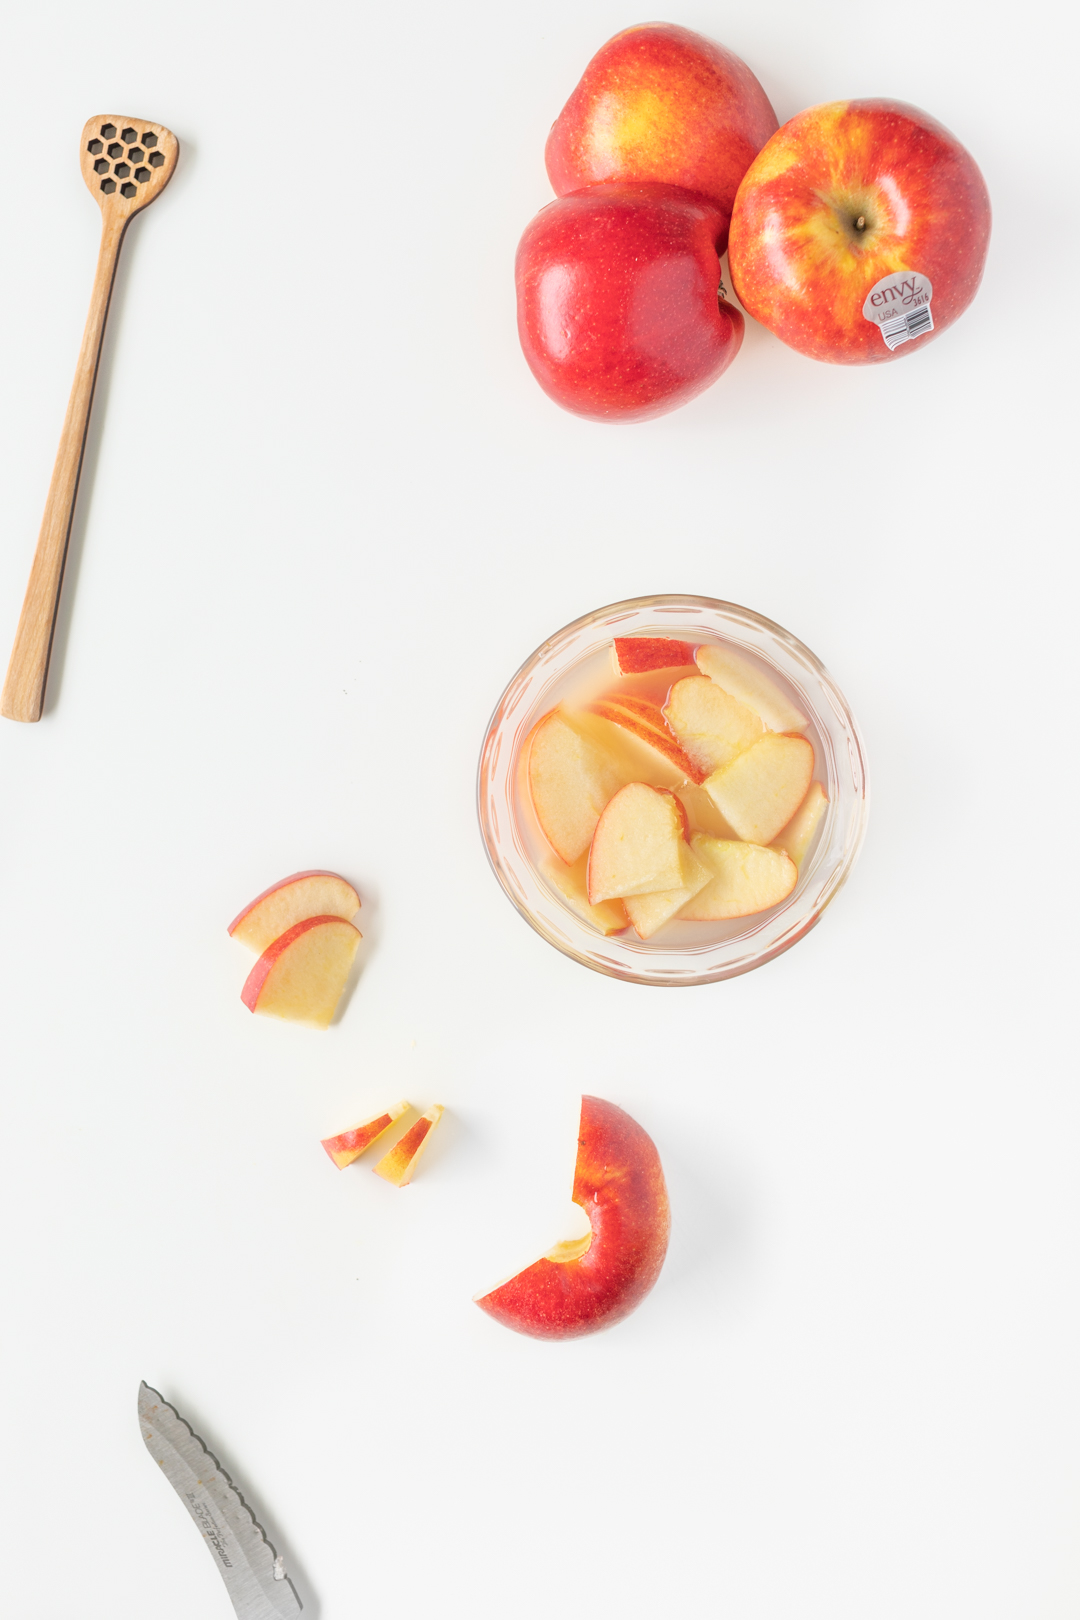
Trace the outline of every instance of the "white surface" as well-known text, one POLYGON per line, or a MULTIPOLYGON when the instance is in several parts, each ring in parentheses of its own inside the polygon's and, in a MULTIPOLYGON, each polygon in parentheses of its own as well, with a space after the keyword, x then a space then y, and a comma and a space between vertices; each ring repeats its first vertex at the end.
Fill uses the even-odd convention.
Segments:
POLYGON ((727 379, 689 408, 642 428, 603 428, 562 415, 537 389, 516 349, 510 265, 518 232, 547 197, 544 133, 594 48, 635 16, 592 0, 525 7, 188 4, 110 13, 60 2, 8 14, 2 67, 8 233, 0 327, 0 643, 13 636, 89 292, 98 222, 75 161, 81 122, 98 109, 163 119, 183 142, 179 173, 125 248, 47 717, 38 727, 0 723, 2 905, 4 1610, 25 1620, 226 1620, 230 1606, 210 1559, 142 1449, 134 1412, 139 1378, 155 1383, 222 1452, 279 1536, 313 1620, 376 1614, 530 1620, 725 1614, 735 1620, 1072 1620, 1079 1600, 1078 1107, 1075 1071, 1073 678, 1064 652, 1076 615, 1072 330, 1064 297, 1075 276, 1071 43, 1064 6, 1034 3, 1014 21, 947 0, 926 19, 842 1, 677 12, 742 53, 781 114, 842 95, 899 94, 942 118, 977 155, 996 205, 995 234, 983 292, 959 325, 921 354, 869 371, 814 365, 754 328, 727 379), (869 839, 854 877, 818 930, 774 965, 728 984, 671 993, 604 980, 560 957, 520 922, 485 865, 472 807, 477 747, 502 684, 546 633, 605 601, 657 590, 701 592, 744 603, 788 625, 832 668, 865 730, 874 794, 869 839), (610 1334, 562 1346, 519 1339, 481 1315, 469 1297, 564 1234, 578 1094, 586 1088, 625 1105, 656 1137, 670 1181, 676 1228, 666 1273, 638 1316, 610 1334), (232 913, 279 874, 318 863, 342 870, 365 891, 366 965, 342 1022, 325 1035, 249 1017, 237 997, 251 959, 224 934, 232 913), (417 1182, 399 1193, 360 1167, 338 1175, 318 1137, 398 1095, 449 1109, 417 1182))

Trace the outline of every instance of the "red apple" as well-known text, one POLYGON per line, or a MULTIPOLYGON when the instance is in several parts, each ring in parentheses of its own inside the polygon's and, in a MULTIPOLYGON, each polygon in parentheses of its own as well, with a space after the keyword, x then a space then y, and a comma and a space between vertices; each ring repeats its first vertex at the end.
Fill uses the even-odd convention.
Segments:
POLYGON ((633 1311, 656 1282, 667 1251, 670 1223, 668 1196, 657 1149, 643 1128, 615 1104, 588 1095, 582 1098, 578 1151, 572 1198, 590 1217, 591 1235, 559 1244, 542 1259, 475 1301, 502 1324, 533 1337, 559 1339, 579 1336, 614 1325, 633 1311))
POLYGON ((752 159, 777 128, 777 118, 758 80, 737 56, 705 37, 673 24, 655 23, 635 26, 616 35, 595 55, 553 127, 547 143, 546 161, 551 184, 559 196, 602 181, 643 181, 667 183, 703 193, 730 218, 737 187, 752 159))
POLYGON ((602 421, 635 421, 657 416, 689 401, 717 379, 737 354, 745 327, 741 313, 721 296, 719 257, 727 231, 727 215, 708 200, 676 187, 654 184, 603 184, 561 198, 544 208, 526 229, 518 249, 516 267, 519 336, 526 359, 541 386, 556 403, 577 414, 602 421))
POLYGON ((773 136, 748 169, 740 187, 731 224, 729 260, 734 287, 747 311, 794 349, 815 359, 845 364, 877 363, 900 357, 950 326, 971 302, 981 279, 990 232, 990 203, 983 178, 970 155, 942 125, 909 104, 877 99, 824 104, 797 115, 773 136))

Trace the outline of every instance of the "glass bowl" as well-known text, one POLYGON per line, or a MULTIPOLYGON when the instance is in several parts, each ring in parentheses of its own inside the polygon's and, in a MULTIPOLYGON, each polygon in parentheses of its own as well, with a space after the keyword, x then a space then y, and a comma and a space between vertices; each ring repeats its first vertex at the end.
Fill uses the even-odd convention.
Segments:
POLYGON ((478 774, 478 815, 489 862, 508 897, 535 930, 563 953, 599 972, 636 983, 672 986, 702 984, 736 976, 771 960, 801 939, 817 922, 850 873, 864 837, 868 806, 867 775, 862 740, 846 701, 820 660, 792 634, 757 613, 730 603, 697 596, 667 595, 629 600, 599 609, 558 631, 530 656, 507 686, 493 714, 483 743, 478 774), (543 862, 552 856, 533 812, 526 776, 526 742, 535 723, 573 686, 574 675, 618 636, 665 636, 692 642, 724 641, 749 657, 792 694, 811 720, 806 732, 815 745, 816 774, 823 782, 830 801, 813 846, 803 863, 795 889, 782 904, 752 916, 719 923, 672 922, 651 939, 641 941, 633 931, 605 937, 573 909, 543 873, 543 862))

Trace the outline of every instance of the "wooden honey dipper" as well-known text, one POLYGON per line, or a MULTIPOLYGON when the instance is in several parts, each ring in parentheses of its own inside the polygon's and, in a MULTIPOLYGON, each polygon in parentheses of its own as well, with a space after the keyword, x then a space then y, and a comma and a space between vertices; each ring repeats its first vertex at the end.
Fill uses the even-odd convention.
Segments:
POLYGON ((0 703, 0 715, 31 723, 41 717, 61 587, 96 379, 114 279, 123 237, 130 220, 159 196, 175 169, 179 148, 176 137, 161 124, 113 115, 91 118, 83 128, 80 158, 83 178, 102 209, 102 233, 89 310, 34 559, 0 703))

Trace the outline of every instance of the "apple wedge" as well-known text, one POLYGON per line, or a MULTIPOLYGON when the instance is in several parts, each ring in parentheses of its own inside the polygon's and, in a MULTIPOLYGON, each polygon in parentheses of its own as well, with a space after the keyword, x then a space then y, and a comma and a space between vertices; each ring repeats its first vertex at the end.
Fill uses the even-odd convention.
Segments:
POLYGON ((543 866, 545 874, 568 902, 574 911, 606 936, 625 930, 629 919, 622 903, 618 900, 605 901, 595 905, 589 903, 587 882, 588 852, 571 866, 559 861, 550 861, 543 866))
POLYGON ((748 749, 708 777, 702 786, 741 840, 763 845, 771 843, 787 825, 806 796, 814 769, 814 752, 812 744, 801 736, 767 732, 748 749))
POLYGON ((588 897, 591 905, 631 895, 638 896, 682 887, 683 869, 679 853, 686 829, 685 811, 671 792, 659 791, 643 783, 630 783, 613 797, 598 820, 590 851, 587 871, 588 897))
POLYGON ((617 672, 623 675, 646 673, 652 671, 688 667, 694 664, 694 645, 680 640, 655 637, 617 638, 613 642, 613 651, 617 672))
POLYGON ((408 1184, 412 1178, 418 1162, 445 1109, 440 1105, 432 1105, 373 1168, 376 1174, 396 1186, 402 1187, 408 1184))
POLYGON ((756 712, 769 730, 780 732, 801 732, 809 723, 777 684, 754 664, 729 648, 711 644, 698 647, 695 657, 698 669, 734 698, 756 712))
POLYGON ((682 804, 691 830, 708 832, 721 839, 734 839, 738 835, 721 814, 703 787, 689 782, 684 782, 674 789, 676 796, 682 804))
POLYGON ((606 804, 625 781, 624 775, 599 742, 586 737, 560 708, 548 713, 534 728, 529 746, 527 771, 531 801, 545 838, 562 861, 571 866, 588 849, 599 817, 606 804))
POLYGON ((626 897, 622 903, 630 922, 641 939, 648 939, 655 933, 713 879, 713 871, 699 861, 686 843, 681 841, 678 852, 682 871, 682 885, 676 889, 649 894, 626 897))
POLYGON ((757 713, 733 697, 705 675, 697 675, 680 680, 673 685, 663 713, 672 731, 690 758, 706 776, 725 765, 761 737, 765 729, 757 713))
POLYGON ((655 1145, 641 1126, 615 1104, 587 1095, 582 1100, 572 1200, 588 1213, 592 1233, 583 1239, 560 1243, 540 1260, 476 1300, 480 1308, 507 1327, 536 1338, 563 1339, 580 1336, 615 1325, 631 1313, 656 1283, 666 1254, 670 1227, 670 1209, 661 1164, 655 1145))
POLYGON ((360 1157, 410 1106, 408 1102, 403 1100, 388 1110, 321 1142, 322 1146, 338 1168, 343 1169, 360 1157))
POLYGON ((827 795, 821 783, 813 780, 802 804, 779 836, 773 840, 770 847, 787 853, 796 866, 800 867, 829 803, 827 795))
POLYGON ((707 834, 694 834, 691 847, 702 865, 711 870, 712 878, 681 910, 680 917, 688 921, 719 921, 750 915, 767 909, 787 898, 797 883, 798 868, 786 853, 745 842, 718 840, 707 834))
MULTIPOLYGON (((671 786, 686 778, 700 783, 709 772, 702 770, 692 761, 671 730, 659 705, 650 700, 617 693, 598 700, 589 706, 588 713, 608 723, 623 734, 623 739, 632 738, 644 746, 660 761, 667 764, 667 776, 662 780, 640 777, 632 779, 650 780, 650 785, 671 786)), ((607 745, 617 758, 618 739, 613 737, 607 745)))
POLYGON ((685 763, 674 761, 665 753, 628 728, 611 719, 587 710, 567 712, 567 721, 587 741, 614 762, 618 777, 617 787, 621 787, 632 781, 639 781, 660 789, 670 789, 679 785, 686 777, 685 763))
POLYGON ((265 949, 248 976, 240 997, 250 1011, 324 1028, 331 1022, 362 936, 352 923, 339 917, 327 915, 308 918, 296 923, 265 949))
POLYGON ((259 954, 297 922, 316 916, 338 916, 350 921, 361 907, 360 899, 354 887, 336 873, 320 870, 308 870, 293 874, 268 888, 246 907, 229 926, 228 933, 259 954))

